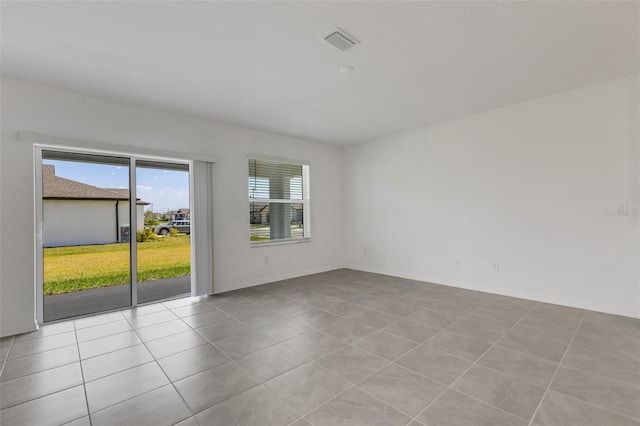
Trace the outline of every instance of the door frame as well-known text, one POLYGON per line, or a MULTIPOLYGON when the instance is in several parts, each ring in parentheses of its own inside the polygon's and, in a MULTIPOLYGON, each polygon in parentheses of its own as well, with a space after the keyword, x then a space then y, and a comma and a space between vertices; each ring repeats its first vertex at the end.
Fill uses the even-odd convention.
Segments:
MULTIPOLYGON (((145 160, 188 165, 189 171, 189 203, 193 203, 193 190, 194 182, 192 174, 193 168, 193 160, 186 159, 162 157, 150 155, 141 155, 125 152, 37 143, 34 146, 34 155, 35 233, 34 249, 35 269, 34 273, 36 290, 35 292, 36 318, 38 325, 44 325, 44 268, 43 213, 44 207, 42 182, 43 174, 42 169, 43 151, 52 151, 120 157, 129 158, 129 213, 130 229, 133 225, 137 226, 137 217, 136 161, 145 160)), ((134 232, 130 230, 130 280, 131 302, 130 308, 138 306, 137 277, 137 243, 134 232)), ((194 245, 191 243, 191 296, 195 295, 195 279, 194 270, 195 256, 194 245)), ((90 315, 123 309, 122 308, 86 314, 90 315)), ((192 225, 191 235, 195 231, 192 220, 192 225)))

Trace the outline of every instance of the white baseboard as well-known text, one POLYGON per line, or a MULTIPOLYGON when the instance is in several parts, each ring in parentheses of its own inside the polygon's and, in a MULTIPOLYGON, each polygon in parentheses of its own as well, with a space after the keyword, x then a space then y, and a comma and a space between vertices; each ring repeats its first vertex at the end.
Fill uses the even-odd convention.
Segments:
POLYGON ((343 268, 343 265, 334 265, 336 266, 313 268, 294 272, 285 274, 270 276, 252 280, 244 281, 227 285, 216 286, 214 282, 214 294, 216 294, 255 286, 288 279, 296 278, 309 275, 326 272, 343 268))
POLYGON ((423 274, 407 273, 380 268, 351 264, 343 266, 344 268, 380 274, 426 282, 441 285, 489 293, 547 303, 589 310, 610 314, 636 318, 640 319, 640 312, 624 311, 615 306, 576 299, 568 299, 547 295, 515 290, 512 288, 507 288, 482 285, 475 283, 459 280, 445 279, 441 277, 428 276, 423 274))

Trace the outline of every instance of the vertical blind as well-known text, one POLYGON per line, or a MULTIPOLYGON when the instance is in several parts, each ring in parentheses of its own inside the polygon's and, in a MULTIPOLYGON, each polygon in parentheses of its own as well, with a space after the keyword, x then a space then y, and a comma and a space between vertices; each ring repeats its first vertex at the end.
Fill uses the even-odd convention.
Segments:
POLYGON ((248 184, 250 207, 250 241, 255 244, 272 241, 283 240, 296 240, 310 237, 309 212, 309 165, 283 162, 253 158, 248 159, 249 172, 248 184))
POLYGON ((192 243, 192 256, 194 260, 193 280, 195 287, 192 291, 196 296, 214 293, 213 280, 213 188, 213 163, 202 161, 193 161, 193 182, 194 192, 191 222, 195 232, 191 233, 192 243))

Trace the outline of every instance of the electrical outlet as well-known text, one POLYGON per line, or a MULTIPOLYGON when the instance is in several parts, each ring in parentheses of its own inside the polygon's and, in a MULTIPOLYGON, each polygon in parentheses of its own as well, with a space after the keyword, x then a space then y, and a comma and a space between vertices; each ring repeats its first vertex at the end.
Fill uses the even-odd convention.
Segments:
POLYGON ((499 271, 500 269, 500 263, 501 262, 497 261, 495 263, 494 261, 493 268, 494 266, 494 271, 499 271))
POLYGON ((269 264, 269 256, 265 256, 264 259, 264 264, 269 264))
POLYGON ((456 265, 461 266, 462 264, 462 258, 457 258, 456 261, 456 265))
POLYGON ((365 257, 368 253, 368 252, 367 248, 363 248, 362 251, 362 252, 365 257))

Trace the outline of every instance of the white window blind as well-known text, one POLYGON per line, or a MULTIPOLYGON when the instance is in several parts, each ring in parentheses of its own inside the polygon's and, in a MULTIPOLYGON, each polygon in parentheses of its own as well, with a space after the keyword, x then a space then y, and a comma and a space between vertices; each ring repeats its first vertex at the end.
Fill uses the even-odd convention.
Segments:
POLYGON ((249 170, 249 178, 248 182, 250 211, 250 240, 252 244, 304 240, 310 238, 310 208, 309 169, 308 165, 253 158, 249 158, 248 162, 249 170))

